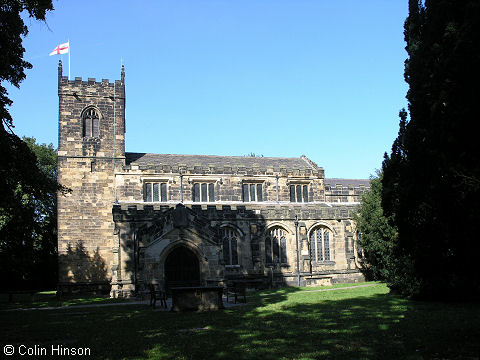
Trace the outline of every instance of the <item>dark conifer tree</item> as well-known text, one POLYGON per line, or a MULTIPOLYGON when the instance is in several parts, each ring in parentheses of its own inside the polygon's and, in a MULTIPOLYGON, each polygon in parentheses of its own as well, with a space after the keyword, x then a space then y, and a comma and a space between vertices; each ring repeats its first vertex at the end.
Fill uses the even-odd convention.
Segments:
POLYGON ((362 201, 355 219, 357 225, 358 239, 358 244, 362 250, 360 260, 362 267, 362 271, 368 280, 377 280, 389 282, 393 276, 391 272, 394 267, 395 258, 394 260, 392 250, 396 240, 397 234, 397 229, 392 224, 392 219, 385 217, 381 204, 382 180, 383 174, 379 171, 376 177, 370 178, 370 189, 363 194, 362 201))
POLYGON ((404 259, 406 268, 413 268, 397 284, 399 290, 406 295, 427 298, 478 298, 480 294, 480 280, 477 262, 480 216, 480 163, 477 158, 480 153, 480 142, 475 128, 478 121, 478 85, 480 81, 480 2, 476 0, 409 0, 409 15, 405 23, 406 50, 409 56, 405 63, 405 79, 409 86, 407 96, 410 121, 405 111, 400 112, 400 129, 389 156, 385 155, 382 201, 387 216, 392 216, 399 231, 399 242, 395 249, 397 256, 404 259))

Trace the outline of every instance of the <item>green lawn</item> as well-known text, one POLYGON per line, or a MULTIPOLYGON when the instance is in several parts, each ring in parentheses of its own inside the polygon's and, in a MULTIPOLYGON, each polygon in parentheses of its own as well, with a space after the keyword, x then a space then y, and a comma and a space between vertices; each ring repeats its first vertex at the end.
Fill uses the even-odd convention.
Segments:
POLYGON ((56 291, 41 291, 34 294, 33 302, 31 294, 13 294, 12 301, 9 301, 9 297, 7 293, 0 293, 0 310, 23 308, 21 309, 50 307, 59 307, 77 305, 95 304, 124 302, 129 300, 123 299, 115 299, 103 296, 91 296, 78 298, 70 297, 66 297, 58 300, 56 296, 56 291))
POLYGON ((198 313, 176 313, 153 311, 147 306, 131 305, 94 308, 65 308, 60 310, 0 311, 1 349, 7 344, 45 347, 49 351, 52 344, 78 348, 91 348, 91 358, 110 359, 313 359, 326 358, 349 359, 478 359, 480 354, 480 304, 449 304, 413 302, 389 294, 384 284, 374 286, 323 292, 304 291, 309 289, 288 288, 251 294, 248 299, 250 304, 222 311, 198 313))

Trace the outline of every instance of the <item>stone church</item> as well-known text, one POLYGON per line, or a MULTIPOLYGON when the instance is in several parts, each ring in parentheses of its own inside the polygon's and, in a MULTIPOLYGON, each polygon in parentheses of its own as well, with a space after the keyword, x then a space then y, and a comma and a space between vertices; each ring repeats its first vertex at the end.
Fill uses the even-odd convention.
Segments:
POLYGON ((114 81, 76 78, 72 81, 63 75, 61 61, 58 70, 59 122, 58 181, 72 190, 70 194, 58 196, 59 291, 102 291, 115 296, 128 296, 145 291, 149 282, 158 281, 169 287, 184 285, 222 285, 232 279, 244 279, 265 287, 289 285, 315 286, 340 282, 362 281, 363 277, 358 267, 355 224, 352 219, 362 193, 369 187, 369 180, 328 179, 324 177, 324 170, 305 156, 290 158, 133 153, 125 152, 126 117, 125 74, 123 66, 120 80, 114 81))

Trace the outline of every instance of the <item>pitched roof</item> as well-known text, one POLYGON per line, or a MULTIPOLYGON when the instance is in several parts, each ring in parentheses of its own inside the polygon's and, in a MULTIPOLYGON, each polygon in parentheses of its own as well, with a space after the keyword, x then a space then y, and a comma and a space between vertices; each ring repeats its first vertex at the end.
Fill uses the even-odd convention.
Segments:
POLYGON ((163 154, 138 153, 126 153, 126 166, 137 165, 142 168, 157 168, 166 166, 174 169, 180 167, 195 171, 215 173, 246 171, 252 171, 258 173, 265 173, 271 170, 274 172, 293 172, 297 171, 303 174, 307 173, 318 175, 320 172, 323 176, 323 169, 304 156, 297 158, 256 157, 246 156, 226 156, 204 155, 163 154))
POLYGON ((331 187, 335 187, 336 185, 340 185, 343 187, 353 186, 354 187, 358 187, 362 185, 368 188, 370 187, 370 180, 366 179, 351 179, 329 178, 325 178, 324 180, 324 184, 326 185, 330 185, 331 187))

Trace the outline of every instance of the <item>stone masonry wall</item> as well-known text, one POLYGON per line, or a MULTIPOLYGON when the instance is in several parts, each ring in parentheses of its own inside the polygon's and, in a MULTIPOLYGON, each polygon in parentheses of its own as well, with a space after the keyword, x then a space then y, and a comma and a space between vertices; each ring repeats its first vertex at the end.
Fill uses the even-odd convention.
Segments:
MULTIPOLYGON (((355 210, 355 205, 330 206, 317 204, 287 205, 271 204, 221 205, 199 205, 187 204, 186 206, 208 223, 208 227, 213 229, 225 226, 235 229, 239 236, 238 247, 239 264, 234 266, 224 266, 220 241, 217 246, 217 251, 206 251, 202 256, 209 265, 211 274, 217 273, 216 281, 222 281, 231 277, 254 276, 267 279, 272 275, 278 284, 296 284, 297 279, 295 215, 298 219, 299 265, 302 284, 320 285, 324 282, 360 281, 362 278, 355 265, 353 254, 353 224, 350 220, 355 210), (265 237, 269 229, 279 227, 285 230, 287 242, 287 264, 277 265, 273 268, 265 264, 265 237), (331 260, 319 263, 312 262, 310 258, 309 245, 309 234, 319 227, 329 229, 332 235, 330 244, 331 260)), ((157 221, 163 222, 162 218, 174 205, 121 204, 113 207, 115 223, 120 227, 128 223, 129 234, 125 234, 125 239, 132 239, 131 234, 143 224, 150 223, 153 227, 157 221)), ((154 236, 137 244, 141 248, 146 248, 149 255, 144 262, 153 259, 150 264, 139 264, 140 268, 147 268, 143 274, 138 273, 137 283, 150 281, 149 276, 162 277, 161 251, 172 241, 176 241, 174 233, 169 233, 159 244, 154 236), (152 250, 147 243, 151 241, 155 241, 155 247, 159 250, 152 250), (165 245, 160 245, 165 241, 165 245)), ((134 278, 133 274, 124 269, 122 275, 125 283, 134 278)), ((186 236, 186 240, 200 243, 195 237, 186 236)), ((133 254, 124 254, 128 258, 132 258, 133 254)), ((212 244, 203 244, 213 249, 212 244)), ((124 248, 133 249, 132 245, 124 248)), ((215 281, 214 277, 206 280, 215 281)))
POLYGON ((114 262, 112 248, 115 248, 114 227, 112 220, 111 209, 114 197, 112 163, 98 160, 95 165, 97 171, 91 172, 91 160, 61 157, 59 161, 59 168, 58 181, 72 190, 71 194, 65 196, 59 195, 58 200, 58 241, 59 263, 59 283, 66 283, 72 282, 81 283, 89 282, 98 283, 109 283, 112 277, 112 266, 114 262))
POLYGON ((362 184, 358 185, 348 184, 347 185, 341 184, 331 185, 329 184, 325 185, 325 200, 332 203, 339 202, 361 202, 362 195, 369 189, 368 181, 364 181, 368 185, 362 184))
MULTIPOLYGON (((116 175, 117 192, 119 201, 134 202, 144 202, 144 182, 165 182, 167 185, 167 202, 177 203, 181 201, 181 182, 183 182, 183 199, 186 204, 192 202, 192 193, 193 183, 198 182, 215 183, 215 198, 216 202, 243 202, 242 191, 242 185, 245 183, 259 183, 263 185, 263 202, 277 202, 277 181, 276 176, 261 176, 227 175, 223 174, 215 175, 208 175, 184 174, 182 178, 180 174, 153 172, 147 169, 142 171, 138 169, 132 170, 127 169, 116 175)), ((306 178, 301 178, 297 177, 293 178, 283 176, 278 178, 278 200, 281 202, 290 202, 290 184, 297 184, 308 185, 309 193, 308 198, 309 202, 318 202, 325 201, 323 179, 314 177, 306 178)))
POLYGON ((90 79, 84 81, 80 78, 70 81, 62 75, 62 67, 60 63, 59 70, 59 128, 58 179, 59 183, 71 189, 71 193, 65 196, 58 195, 58 240, 59 262, 59 289, 67 291, 70 284, 83 285, 89 289, 101 287, 102 291, 109 292, 110 282, 115 279, 117 265, 115 253, 118 248, 118 238, 114 234, 114 224, 112 220, 112 207, 115 201, 115 166, 119 169, 124 165, 124 116, 125 102, 124 73, 122 68, 121 80, 111 83, 105 79, 100 82, 90 79), (94 106, 100 113, 99 137, 83 137, 82 113, 87 106, 94 106))

